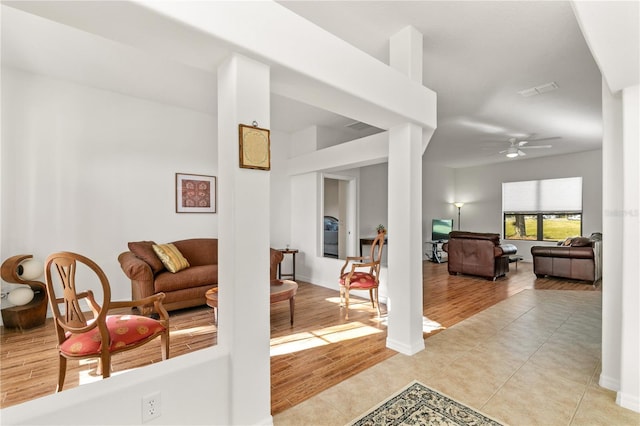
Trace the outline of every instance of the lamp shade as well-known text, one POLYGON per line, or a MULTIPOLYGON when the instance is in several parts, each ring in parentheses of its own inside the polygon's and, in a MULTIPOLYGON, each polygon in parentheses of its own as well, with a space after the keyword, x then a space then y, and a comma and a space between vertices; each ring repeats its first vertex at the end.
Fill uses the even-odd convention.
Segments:
POLYGON ((34 280, 39 277, 43 275, 43 264, 37 260, 31 258, 21 262, 18 266, 18 274, 20 278, 26 281, 34 280))
POLYGON ((454 204, 457 208, 461 208, 464 204, 464 202, 455 202, 454 204))
POLYGON ((31 288, 27 287, 19 287, 10 292, 7 298, 10 303, 16 306, 20 306, 28 304, 34 297, 34 292, 31 288))

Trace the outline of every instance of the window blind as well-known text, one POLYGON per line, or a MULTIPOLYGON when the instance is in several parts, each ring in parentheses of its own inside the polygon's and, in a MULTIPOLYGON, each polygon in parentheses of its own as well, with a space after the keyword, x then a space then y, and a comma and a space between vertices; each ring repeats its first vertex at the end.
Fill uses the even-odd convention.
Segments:
POLYGON ((506 182, 502 184, 503 212, 507 213, 562 212, 570 213, 582 211, 582 177, 567 178, 514 182, 506 182))

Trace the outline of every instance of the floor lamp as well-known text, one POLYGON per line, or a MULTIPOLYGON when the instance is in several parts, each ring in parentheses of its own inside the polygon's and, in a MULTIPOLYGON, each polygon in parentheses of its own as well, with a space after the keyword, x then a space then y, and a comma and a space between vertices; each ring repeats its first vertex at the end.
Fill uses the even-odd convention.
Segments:
POLYGON ((453 204, 457 207, 458 211, 458 230, 460 230, 460 213, 461 207, 465 204, 462 202, 456 202, 453 204))

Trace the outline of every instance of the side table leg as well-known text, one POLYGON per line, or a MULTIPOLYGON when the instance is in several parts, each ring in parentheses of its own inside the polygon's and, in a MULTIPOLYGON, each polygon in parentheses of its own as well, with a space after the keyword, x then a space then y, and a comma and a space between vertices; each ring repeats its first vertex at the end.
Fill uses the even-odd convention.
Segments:
POLYGON ((292 280, 295 281, 296 279, 296 275, 295 277, 296 271, 296 264, 295 260, 296 256, 296 252, 292 253, 292 280))

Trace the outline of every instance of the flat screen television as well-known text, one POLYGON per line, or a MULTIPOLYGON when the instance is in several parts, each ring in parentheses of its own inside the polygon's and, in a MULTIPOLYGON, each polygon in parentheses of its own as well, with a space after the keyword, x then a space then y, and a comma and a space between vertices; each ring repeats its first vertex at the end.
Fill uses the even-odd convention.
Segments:
POLYGON ((449 234, 452 230, 453 223, 453 219, 432 219, 432 240, 434 241, 445 240, 449 240, 449 234))

